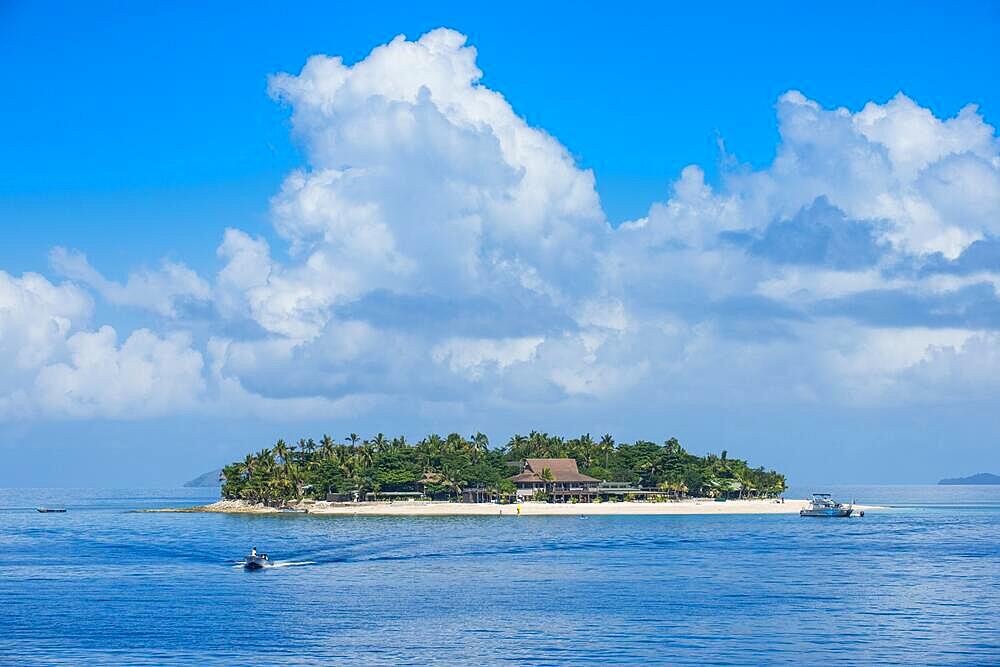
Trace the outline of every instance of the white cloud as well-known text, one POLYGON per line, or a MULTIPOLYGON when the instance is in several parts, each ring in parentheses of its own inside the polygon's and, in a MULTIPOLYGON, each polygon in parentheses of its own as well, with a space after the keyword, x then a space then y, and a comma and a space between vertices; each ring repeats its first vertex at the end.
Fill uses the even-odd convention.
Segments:
POLYGON ((71 284, 54 285, 38 274, 27 273, 17 279, 0 270, 0 361, 0 381, 8 372, 37 368, 61 350, 66 337, 73 328, 88 320, 92 313, 93 303, 85 293, 71 284))
POLYGON ((951 402, 967 400, 986 400, 995 404, 1000 388, 1000 336, 995 332, 986 332, 968 336, 962 340, 930 346, 918 362, 906 369, 899 383, 906 388, 910 395, 927 400, 951 402))
POLYGON ((996 232, 999 210, 994 186, 972 196, 974 204, 964 209, 978 213, 970 217, 949 215, 952 209, 971 194, 960 187, 939 188, 940 179, 927 175, 936 171, 952 171, 956 160, 981 171, 978 181, 996 181, 998 169, 998 144, 994 129, 984 122, 974 106, 967 106, 955 118, 941 121, 901 93, 884 105, 871 102, 853 116, 847 109, 826 110, 794 91, 783 96, 777 105, 783 141, 774 164, 766 173, 764 191, 785 207, 774 212, 788 215, 821 194, 853 218, 890 220, 892 228, 887 237, 903 249, 919 252, 940 251, 952 258, 986 230, 996 232))
POLYGON ((831 379, 836 381, 840 400, 862 403, 883 398, 902 399, 910 398, 911 390, 903 380, 913 368, 925 363, 935 354, 934 350, 960 348, 976 333, 959 329, 932 329, 920 327, 909 327, 904 329, 866 328, 838 322, 827 336, 832 336, 822 357, 831 379))
POLYGON ((66 362, 53 364, 43 367, 36 378, 34 391, 37 404, 42 412, 55 416, 133 418, 154 416, 188 410, 196 405, 206 388, 202 373, 203 360, 200 353, 192 349, 190 337, 181 333, 160 337, 145 329, 134 331, 119 347, 115 330, 105 325, 95 332, 81 332, 73 335, 66 342, 70 355, 66 362))
POLYGON ((886 280, 877 269, 857 271, 840 271, 792 266, 778 268, 772 277, 764 278, 756 287, 756 293, 777 300, 808 302, 820 298, 842 297, 870 290, 902 285, 900 280, 886 280))
POLYGON ((447 365, 451 371, 465 376, 472 380, 479 380, 484 372, 484 367, 491 366, 502 371, 516 362, 527 362, 533 358, 539 345, 545 340, 541 337, 526 337, 511 339, 483 339, 451 338, 437 345, 430 351, 434 362, 447 365))
POLYGON ((631 340, 599 331, 584 331, 577 335, 568 335, 547 340, 539 349, 540 366, 544 376, 568 396, 609 397, 620 395, 637 386, 654 364, 648 355, 635 355, 630 348, 631 340))
POLYGON ((397 38, 352 67, 327 56, 313 56, 299 75, 276 75, 271 82, 272 93, 292 106, 294 130, 306 149, 311 167, 291 174, 274 201, 275 227, 304 261, 269 284, 267 300, 287 306, 255 315, 267 329, 302 339, 317 335, 322 323, 310 316, 376 289, 425 294, 464 295, 497 292, 507 298, 522 289, 557 300, 570 298, 592 282, 587 263, 596 244, 609 233, 596 193, 592 173, 578 168, 565 148, 544 132, 526 125, 499 93, 480 85, 474 49, 465 45, 465 37, 450 30, 436 30, 413 42, 397 38), (313 299, 302 306, 306 293, 313 299), (280 324, 282 315, 292 323, 280 324))
POLYGON ((92 314, 93 303, 89 296, 74 285, 68 284, 55 285, 39 274, 27 273, 18 279, 0 270, 0 419, 30 414, 32 407, 30 388, 39 370, 52 359, 65 354, 67 338, 72 331, 88 321, 92 314))
MULTIPOLYGON (((207 344, 208 357, 210 361, 208 372, 212 393, 211 399, 200 407, 203 413, 214 415, 224 411, 227 416, 261 418, 278 421, 292 421, 306 419, 332 419, 351 416, 370 410, 377 404, 377 397, 360 394, 331 399, 323 396, 307 395, 290 398, 269 398, 248 390, 243 385, 238 376, 227 372, 227 363, 234 357, 256 353, 251 347, 240 350, 232 349, 239 344, 227 339, 213 338, 207 344)), ((287 358, 294 347, 286 338, 265 344, 277 358, 287 358)))
POLYGON ((119 417, 134 418, 168 413, 191 407, 205 389, 200 352, 192 349, 190 335, 176 334, 161 337, 147 330, 137 330, 119 347, 114 329, 106 326, 93 333, 83 329, 92 316, 93 302, 83 291, 68 282, 56 286, 38 274, 26 274, 17 280, 0 270, 0 418, 25 418, 42 415, 53 417, 119 417))
POLYGON ((870 101, 863 109, 851 118, 855 126, 869 141, 885 146, 899 180, 907 182, 914 181, 920 172, 932 164, 953 155, 972 154, 988 161, 996 156, 997 146, 993 128, 983 122, 976 105, 966 105, 953 119, 939 120, 928 109, 921 107, 902 93, 898 94, 883 106, 870 101))
MULTIPOLYGON (((971 106, 943 122, 903 95, 861 110, 825 109, 794 90, 781 97, 777 106, 782 141, 773 164, 758 172, 730 163, 719 189, 709 185, 697 165, 683 169, 666 202, 652 204, 648 216, 613 231, 607 227, 589 172, 580 170, 557 140, 522 121, 499 94, 481 85, 474 51, 458 33, 440 29, 411 42, 400 36, 352 66, 324 55, 311 58, 299 75, 277 75, 271 82, 272 93, 292 107, 293 127, 309 158, 309 168, 292 173, 273 202, 276 229, 292 249, 289 263, 279 264, 255 244, 253 266, 265 266, 242 291, 251 317, 267 331, 296 341, 279 360, 264 354, 265 342, 232 347, 226 369, 251 377, 276 364, 313 391, 415 393, 456 391, 462 380, 488 384, 503 396, 610 396, 652 391, 662 373, 670 372, 672 389, 662 400, 730 395, 805 400, 852 400, 867 347, 880 351, 878 329, 846 319, 828 320, 807 313, 814 302, 894 289, 916 294, 941 293, 942 278, 889 275, 886 268, 909 254, 940 251, 950 258, 994 228, 999 194, 996 135, 971 106), (344 324, 337 310, 379 292, 456 301, 475 295, 510 302, 538 296, 565 320, 532 330, 530 323, 491 319, 499 313, 473 312, 504 332, 491 337, 432 334, 416 320, 401 332, 381 330, 377 322, 344 324), (780 267, 720 239, 723 232, 757 234, 776 221, 789 221, 822 196, 854 234, 870 229, 885 256, 871 266, 842 257, 843 268, 803 263, 780 267), (763 378, 780 378, 785 385, 758 390, 763 378), (399 376, 425 378, 407 384, 399 376)), ((936 345, 962 342, 917 326, 900 334, 909 339, 907 364, 876 365, 876 386, 887 387, 936 345)), ((229 232, 221 253, 233 263, 232 239, 229 232)))
POLYGON ((249 317, 269 332, 303 340, 312 338, 319 334, 328 320, 330 307, 343 292, 343 284, 354 279, 349 272, 327 262, 323 252, 312 253, 301 265, 288 268, 273 260, 267 243, 261 239, 253 239, 238 230, 228 229, 217 254, 227 262, 217 279, 217 299, 223 313, 230 317, 249 317))
POLYGON ((575 317, 576 321, 583 327, 593 327, 609 329, 621 332, 626 330, 629 326, 628 315, 622 301, 618 299, 592 299, 583 303, 581 309, 575 317))
POLYGON ((177 317, 178 305, 185 302, 207 302, 210 297, 210 288, 207 282, 183 264, 164 260, 160 270, 143 270, 131 273, 125 284, 109 280, 91 266, 84 254, 57 246, 50 254, 50 261, 57 272, 64 276, 94 289, 109 303, 147 309, 166 317, 177 317))
POLYGON ((111 303, 138 306, 174 318, 186 302, 211 303, 219 319, 205 322, 204 346, 186 335, 137 330, 119 345, 113 330, 82 331, 91 304, 79 288, 26 277, 7 293, 0 273, 0 319, 18 323, 0 330, 0 355, 25 354, 21 374, 6 381, 6 412, 41 406, 51 414, 127 416, 190 410, 286 415, 346 415, 399 401, 433 413, 439 406, 565 404, 598 400, 631 404, 934 400, 936 382, 960 395, 979 395, 995 385, 987 373, 970 372, 979 357, 991 369, 999 348, 1000 305, 994 304, 999 265, 961 274, 924 270, 955 258, 974 241, 1000 235, 1000 152, 995 132, 972 105, 946 120, 901 94, 857 111, 824 108, 796 90, 779 97, 776 109, 781 140, 773 163, 756 171, 726 155, 720 184, 710 184, 696 164, 680 172, 666 201, 653 203, 645 217, 611 230, 601 208, 593 178, 552 135, 528 125, 499 93, 482 84, 474 50, 458 32, 440 29, 412 41, 398 37, 353 65, 324 55, 311 57, 299 73, 272 76, 270 92, 291 107, 293 131, 304 150, 307 164, 289 174, 271 202, 276 243, 228 228, 217 251, 221 267, 211 286, 180 263, 131 274, 123 285, 106 279, 78 253, 54 250, 52 264, 111 303))

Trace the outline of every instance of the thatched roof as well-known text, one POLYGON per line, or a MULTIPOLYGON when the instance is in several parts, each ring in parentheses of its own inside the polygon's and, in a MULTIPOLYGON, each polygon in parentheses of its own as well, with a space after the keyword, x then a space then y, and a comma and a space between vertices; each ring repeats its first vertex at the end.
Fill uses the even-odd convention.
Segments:
POLYGON ((509 479, 514 482, 543 482, 541 475, 543 470, 550 469, 553 482, 598 482, 599 480, 580 473, 575 459, 569 458, 525 459, 523 470, 520 474, 509 479))
POLYGON ((525 471, 508 479, 515 483, 541 483, 545 481, 538 475, 529 471, 525 471))
POLYGON ((423 476, 417 483, 422 485, 431 484, 439 484, 443 481, 443 476, 439 473, 431 471, 425 471, 423 476))

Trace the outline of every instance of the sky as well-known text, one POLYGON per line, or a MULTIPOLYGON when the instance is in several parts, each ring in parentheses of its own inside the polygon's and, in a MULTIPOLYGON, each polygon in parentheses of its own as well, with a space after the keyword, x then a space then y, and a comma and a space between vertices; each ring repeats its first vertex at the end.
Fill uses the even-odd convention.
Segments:
POLYGON ((679 438, 691 452, 728 452, 786 472, 794 484, 917 483, 1000 468, 1000 140, 1000 12, 994 3, 840 3, 772 3, 765 10, 743 4, 513 3, 485 7, 448 3, 165 4, 0 2, 0 152, 0 486, 171 486, 285 437, 484 431, 499 445, 515 432, 613 433, 621 440, 679 438))

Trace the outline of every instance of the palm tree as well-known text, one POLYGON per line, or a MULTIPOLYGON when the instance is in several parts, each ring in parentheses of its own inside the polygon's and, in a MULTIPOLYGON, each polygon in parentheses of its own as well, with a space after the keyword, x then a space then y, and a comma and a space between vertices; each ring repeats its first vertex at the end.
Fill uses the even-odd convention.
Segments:
POLYGON ((289 448, 289 461, 292 462, 302 460, 304 457, 306 449, 306 439, 299 439, 297 443, 292 444, 289 448))
POLYGON ((551 469, 547 467, 545 467, 540 471, 539 476, 545 483, 545 487, 546 493, 550 493, 554 492, 554 485, 555 479, 551 469))
POLYGON ((263 448, 256 456, 258 465, 268 471, 273 468, 275 461, 274 454, 272 450, 268 448, 263 448))
POLYGON ((248 479, 252 477, 256 463, 256 459, 252 453, 248 453, 245 458, 243 463, 243 467, 245 474, 248 479))
POLYGON ((487 436, 481 432, 477 432, 468 438, 465 442, 466 451, 473 464, 477 464, 482 461, 484 457, 488 452, 489 440, 487 436))
POLYGON ((487 436, 480 432, 478 432, 471 436, 470 437, 473 452, 480 455, 487 452, 489 445, 489 440, 487 436))
POLYGON ((524 435, 514 434, 508 443, 506 448, 510 455, 512 456, 517 460, 528 458, 527 454, 528 440, 524 435))
POLYGON ((602 437, 599 444, 600 450, 604 457, 604 467, 608 469, 609 463, 609 459, 615 448, 615 441, 612 435, 606 432, 602 437))
POLYGON ((508 497, 515 496, 516 492, 516 485, 508 479, 502 479, 498 484, 496 489, 499 496, 504 497, 508 497))
POLYGON ((354 447, 356 446, 358 441, 361 438, 355 433, 351 433, 347 436, 351 443, 351 446, 354 447))
POLYGON ((299 466, 293 462, 285 465, 285 467, 283 479, 287 493, 286 498, 293 496, 297 499, 301 497, 302 478, 300 472, 299 466))
POLYGON ((745 494, 749 498, 754 488, 753 472, 745 467, 738 467, 734 472, 734 478, 740 486, 740 492, 739 497, 743 498, 745 494))
POLYGON ((332 458, 335 450, 334 440, 328 435, 324 434, 320 442, 320 452, 322 457, 327 459, 332 458))
POLYGON ((450 433, 445 440, 445 446, 447 451, 453 453, 469 452, 469 443, 459 433, 450 433))
POLYGON ((274 446, 273 451, 276 456, 282 460, 283 464, 287 464, 289 455, 289 450, 286 443, 283 439, 279 439, 274 446))
POLYGON ((583 459, 584 467, 589 468, 592 466, 595 453, 596 453, 596 444, 590 434, 586 433, 579 438, 578 442, 580 454, 583 459))
POLYGON ((426 471, 432 467, 433 453, 429 440, 425 438, 417 443, 415 449, 421 468, 426 471))
POLYGON ((462 490, 462 485, 465 482, 461 478, 458 470, 446 465, 442 467, 438 474, 440 477, 440 484, 449 488, 453 491, 456 496, 461 496, 462 490))
POLYGON ((436 434, 430 434, 425 440, 426 453, 428 457, 428 462, 424 465, 430 465, 430 461, 440 457, 444 449, 444 441, 436 434))
POLYGON ((372 465, 374 461, 376 453, 376 449, 374 445, 365 440, 362 445, 358 449, 359 459, 358 459, 362 466, 365 467, 372 465))

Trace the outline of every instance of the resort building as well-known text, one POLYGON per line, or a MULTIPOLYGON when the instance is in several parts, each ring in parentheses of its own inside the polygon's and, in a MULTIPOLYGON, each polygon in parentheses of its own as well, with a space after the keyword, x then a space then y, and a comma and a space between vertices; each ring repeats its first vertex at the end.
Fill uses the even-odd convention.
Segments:
POLYGON ((521 472, 509 479, 515 484, 517 500, 528 500, 538 492, 546 492, 553 501, 566 501, 574 498, 578 500, 590 500, 598 494, 599 480, 580 473, 575 458, 548 458, 544 459, 525 459, 521 472))

